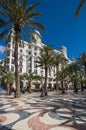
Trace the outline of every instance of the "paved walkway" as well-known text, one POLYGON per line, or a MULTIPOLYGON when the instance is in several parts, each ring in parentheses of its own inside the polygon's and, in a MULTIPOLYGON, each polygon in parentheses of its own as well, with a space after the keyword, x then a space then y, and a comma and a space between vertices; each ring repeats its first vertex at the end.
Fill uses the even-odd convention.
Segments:
POLYGON ((40 93, 25 94, 20 97, 22 98, 13 99, 11 95, 11 97, 2 95, 0 95, 0 130, 86 130, 86 92, 81 93, 77 94, 70 93, 63 95, 56 95, 55 91, 54 93, 50 93, 48 97, 40 97, 40 93))

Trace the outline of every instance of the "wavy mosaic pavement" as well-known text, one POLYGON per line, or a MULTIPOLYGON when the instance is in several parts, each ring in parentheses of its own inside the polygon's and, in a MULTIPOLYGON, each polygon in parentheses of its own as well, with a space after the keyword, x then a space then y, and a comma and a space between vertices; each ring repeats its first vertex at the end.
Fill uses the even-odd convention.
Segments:
POLYGON ((53 93, 50 93, 48 97, 40 97, 40 93, 25 94, 20 97, 22 98, 14 99, 13 100, 12 95, 11 97, 3 95, 0 95, 0 130, 86 130, 86 92, 81 93, 77 94, 79 95, 71 93, 64 95, 56 95, 54 91, 53 93))

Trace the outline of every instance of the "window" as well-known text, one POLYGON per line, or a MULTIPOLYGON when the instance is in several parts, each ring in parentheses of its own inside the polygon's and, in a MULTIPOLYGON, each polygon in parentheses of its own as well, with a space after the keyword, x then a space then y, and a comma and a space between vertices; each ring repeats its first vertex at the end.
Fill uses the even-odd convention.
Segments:
POLYGON ((12 57, 14 57, 14 52, 12 52, 12 57))
POLYGON ((8 44, 8 48, 12 47, 11 46, 11 44, 8 44))
POLYGON ((20 60, 19 65, 22 66, 22 61, 21 62, 20 60))
POLYGON ((30 64, 29 62, 28 67, 31 67, 31 63, 30 64))
POLYGON ((36 54, 38 53, 34 52, 34 56, 38 55, 36 54))
POLYGON ((19 42, 19 46, 20 48, 24 48, 24 42, 23 44, 20 40, 19 42))
POLYGON ((43 69, 43 66, 39 67, 42 69, 43 69))
POLYGON ((28 69, 28 73, 31 73, 31 69, 28 69))
POLYGON ((20 53, 24 52, 22 51, 24 50, 20 49, 20 53))
POLYGON ((49 76, 51 76, 51 71, 49 67, 49 76))
POLYGON ((49 70, 49 76, 51 76, 51 72, 49 70))
POLYGON ((6 70, 10 71, 9 70, 9 65, 6 65, 6 70))
POLYGON ((14 64, 14 59, 11 59, 11 63, 14 64))
POLYGON ((38 61, 38 58, 36 57, 34 57, 34 62, 38 61))
POLYGON ((34 64, 34 68, 37 68, 37 64, 35 62, 34 64))
POLYGON ((15 46, 14 45, 13 43, 12 46, 13 50, 15 46))
POLYGON ((11 71, 14 71, 14 66, 11 66, 11 71))
POLYGON ((37 69, 34 69, 34 73, 37 74, 37 69))
POLYGON ((43 70, 41 70, 41 75, 43 78, 43 70))
POLYGON ((7 56, 10 56, 10 51, 7 51, 7 56))
POLYGON ((30 56, 31 52, 31 51, 29 51, 28 53, 30 56))
POLYGON ((37 50, 37 46, 34 46, 34 50, 37 50))
POLYGON ((22 68, 19 68, 19 73, 22 73, 22 68))
POLYGON ((23 60, 23 58, 21 54, 19 58, 21 60, 23 60))
POLYGON ((7 57, 6 62, 9 63, 10 61, 9 57, 8 59, 7 57))
POLYGON ((31 55, 28 59, 28 61, 31 61, 32 60, 31 55))

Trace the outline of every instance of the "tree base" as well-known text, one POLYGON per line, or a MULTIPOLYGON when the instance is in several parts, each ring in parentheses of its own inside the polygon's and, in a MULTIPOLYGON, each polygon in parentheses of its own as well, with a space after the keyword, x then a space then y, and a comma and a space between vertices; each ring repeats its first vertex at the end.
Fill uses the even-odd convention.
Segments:
POLYGON ((14 98, 20 98, 21 94, 19 93, 20 94, 16 93, 14 94, 14 98))

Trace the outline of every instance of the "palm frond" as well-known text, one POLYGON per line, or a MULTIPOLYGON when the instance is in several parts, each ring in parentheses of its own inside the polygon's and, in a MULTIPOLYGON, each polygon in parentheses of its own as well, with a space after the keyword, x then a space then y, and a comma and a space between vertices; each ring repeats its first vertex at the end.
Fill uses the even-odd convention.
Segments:
POLYGON ((81 0, 81 1, 75 13, 76 18, 79 14, 83 6, 86 1, 86 0, 81 0))
POLYGON ((27 13, 25 14, 27 14, 33 11, 40 3, 41 2, 36 2, 36 3, 32 5, 28 8, 27 8, 25 12, 27 13))
POLYGON ((25 9, 28 2, 28 0, 24 0, 22 3, 21 7, 24 9, 25 9))
POLYGON ((3 12, 0 8, 0 14, 4 16, 5 18, 5 16, 8 17, 10 15, 4 10, 3 12))
POLYGON ((4 30, 4 31, 0 33, 0 39, 1 39, 6 42, 7 40, 6 36, 5 35, 8 31, 8 29, 4 30))
POLYGON ((6 13, 10 12, 10 10, 12 10, 16 8, 16 0, 0 0, 0 4, 3 9, 3 11, 7 12, 6 13))
POLYGON ((5 24, 6 26, 6 22, 2 19, 0 19, 0 28, 4 26, 5 24))
POLYGON ((41 13, 37 12, 31 12, 27 17, 27 19, 29 19, 35 16, 41 16, 41 13))
POLYGON ((3 39, 1 40, 6 41, 6 37, 1 34, 3 33, 0 33, 0 39, 3 39))
POLYGON ((44 31, 46 30, 44 28, 43 25, 38 22, 33 22, 32 20, 29 24, 29 26, 41 28, 40 29, 44 31))

